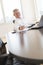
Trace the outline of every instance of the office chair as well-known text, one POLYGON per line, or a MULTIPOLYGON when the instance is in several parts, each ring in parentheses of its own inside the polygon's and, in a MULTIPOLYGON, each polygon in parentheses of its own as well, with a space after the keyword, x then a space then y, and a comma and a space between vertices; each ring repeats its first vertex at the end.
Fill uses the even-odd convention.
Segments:
POLYGON ((42 15, 39 22, 38 26, 41 27, 39 26, 43 26, 43 15, 42 15))
POLYGON ((6 65, 7 60, 8 56, 8 54, 2 54, 4 55, 0 55, 0 65, 6 65))
POLYGON ((6 54, 6 48, 5 47, 6 43, 4 43, 1 39, 0 37, 0 65, 5 65, 7 60, 8 54, 6 54))

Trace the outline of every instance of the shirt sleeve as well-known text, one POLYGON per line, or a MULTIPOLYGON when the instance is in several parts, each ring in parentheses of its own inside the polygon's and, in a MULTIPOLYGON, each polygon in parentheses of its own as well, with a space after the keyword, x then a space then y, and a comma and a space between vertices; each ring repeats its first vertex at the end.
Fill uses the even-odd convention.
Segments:
POLYGON ((19 24, 18 20, 15 20, 14 29, 14 31, 18 31, 19 25, 19 24))

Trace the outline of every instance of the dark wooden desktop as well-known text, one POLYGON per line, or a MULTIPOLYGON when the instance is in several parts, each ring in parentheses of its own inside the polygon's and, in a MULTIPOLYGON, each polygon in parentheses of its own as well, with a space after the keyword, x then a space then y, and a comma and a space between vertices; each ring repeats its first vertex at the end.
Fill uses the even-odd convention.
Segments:
POLYGON ((42 30, 38 29, 40 30, 31 30, 24 32, 19 33, 21 32, 17 33, 12 34, 12 33, 7 34, 7 38, 8 48, 9 50, 13 55, 21 60, 24 60, 32 63, 41 64, 43 63, 43 31, 42 33, 43 29, 42 30))

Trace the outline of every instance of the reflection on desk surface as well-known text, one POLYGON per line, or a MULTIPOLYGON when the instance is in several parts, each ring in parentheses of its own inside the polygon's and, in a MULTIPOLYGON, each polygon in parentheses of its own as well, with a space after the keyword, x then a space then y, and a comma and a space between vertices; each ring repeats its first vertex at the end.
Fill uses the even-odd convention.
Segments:
POLYGON ((20 56, 20 57, 25 57, 25 58, 33 58, 33 59, 43 59, 43 36, 39 30, 31 30, 31 31, 28 31, 23 33, 14 33, 14 34, 10 33, 9 34, 8 33, 6 38, 7 38, 8 47, 10 52, 15 55, 20 56), (21 38, 23 40, 23 42, 21 41, 21 38), (23 39, 22 38, 23 38, 23 39))

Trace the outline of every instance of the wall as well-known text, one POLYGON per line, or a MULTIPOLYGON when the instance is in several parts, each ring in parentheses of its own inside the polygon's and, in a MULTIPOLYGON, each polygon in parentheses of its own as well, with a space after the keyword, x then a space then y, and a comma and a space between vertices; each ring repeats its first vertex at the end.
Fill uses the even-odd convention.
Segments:
POLYGON ((36 17, 38 19, 40 19, 41 15, 43 15, 43 0, 34 0, 35 5, 36 17))
POLYGON ((41 0, 34 0, 35 10, 36 20, 40 20, 40 16, 41 18, 40 13, 40 4, 41 0))
POLYGON ((14 24, 2 23, 4 24, 0 24, 0 37, 2 37, 6 36, 7 33, 13 31, 14 29, 14 24))
POLYGON ((36 16, 34 15, 36 15, 35 12, 34 4, 34 0, 21 0, 22 4, 23 14, 25 18, 32 21, 36 20, 36 16))

